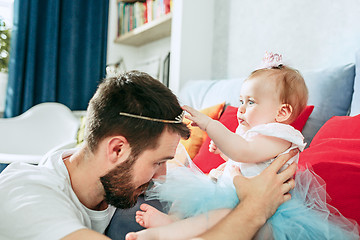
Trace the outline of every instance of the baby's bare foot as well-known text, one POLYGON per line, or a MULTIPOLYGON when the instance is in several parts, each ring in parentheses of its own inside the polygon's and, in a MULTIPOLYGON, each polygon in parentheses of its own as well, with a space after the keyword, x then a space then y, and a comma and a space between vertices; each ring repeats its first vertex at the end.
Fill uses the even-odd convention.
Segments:
POLYGON ((136 222, 140 224, 143 227, 147 228, 151 228, 166 225, 171 223, 175 220, 168 215, 147 204, 141 204, 140 209, 142 211, 137 211, 136 214, 135 218, 136 222))

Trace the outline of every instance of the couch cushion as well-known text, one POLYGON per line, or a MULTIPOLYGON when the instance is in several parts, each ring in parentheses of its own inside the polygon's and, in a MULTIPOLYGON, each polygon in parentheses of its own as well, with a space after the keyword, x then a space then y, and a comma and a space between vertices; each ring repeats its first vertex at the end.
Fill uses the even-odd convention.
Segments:
POLYGON ((354 64, 349 64, 347 65, 315 71, 308 72, 304 72, 303 75, 309 90, 309 99, 308 104, 315 106, 314 110, 307 122, 303 130, 303 134, 305 138, 305 142, 309 144, 322 125, 333 116, 342 116, 347 115, 350 108, 352 97, 355 72, 355 68, 354 64))
POLYGON ((360 181, 360 129, 353 126, 360 126, 360 114, 354 117, 344 116, 331 118, 319 131, 314 138, 309 148, 300 154, 299 164, 299 168, 307 166, 311 166, 315 173, 319 175, 326 182, 327 192, 331 199, 329 203, 340 211, 346 217, 354 219, 360 224, 360 193, 358 185, 360 181))
POLYGON ((360 49, 356 54, 355 59, 356 57, 356 73, 354 83, 354 90, 351 107, 350 114, 352 116, 356 116, 354 115, 360 114, 360 49))

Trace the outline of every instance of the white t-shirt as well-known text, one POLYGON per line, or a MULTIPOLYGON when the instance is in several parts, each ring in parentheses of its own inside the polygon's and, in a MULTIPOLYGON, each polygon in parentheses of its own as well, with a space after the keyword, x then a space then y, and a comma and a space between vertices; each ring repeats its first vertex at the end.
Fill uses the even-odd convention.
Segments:
POLYGON ((84 206, 79 200, 71 187, 70 178, 62 157, 70 155, 76 150, 59 151, 48 157, 37 166, 23 163, 14 163, 9 165, 0 175, 0 239, 33 239, 40 240, 59 239, 71 233, 80 229, 87 228, 103 233, 108 225, 115 211, 115 207, 109 206, 106 210, 100 211, 91 210, 84 206))

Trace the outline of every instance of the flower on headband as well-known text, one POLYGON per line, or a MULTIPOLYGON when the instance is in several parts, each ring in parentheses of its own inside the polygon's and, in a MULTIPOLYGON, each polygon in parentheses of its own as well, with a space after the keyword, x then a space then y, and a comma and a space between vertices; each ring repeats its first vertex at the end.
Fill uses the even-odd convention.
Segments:
POLYGON ((263 60, 263 68, 267 68, 280 67, 282 64, 283 66, 282 59, 282 55, 280 54, 275 53, 275 54, 271 52, 266 52, 264 57, 263 60))

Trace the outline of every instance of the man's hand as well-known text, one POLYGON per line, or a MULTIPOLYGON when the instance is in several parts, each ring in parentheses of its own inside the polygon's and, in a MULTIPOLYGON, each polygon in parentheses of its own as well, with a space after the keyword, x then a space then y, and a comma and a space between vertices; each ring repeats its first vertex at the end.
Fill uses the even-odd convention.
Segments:
POLYGON ((238 196, 241 202, 249 204, 259 215, 264 221, 264 222, 273 215, 278 207, 283 203, 291 199, 289 191, 295 187, 295 180, 292 178, 296 171, 296 163, 291 164, 289 167, 282 172, 278 174, 280 169, 289 159, 297 154, 298 150, 293 150, 286 154, 282 155, 276 158, 269 167, 264 170, 260 175, 252 178, 248 178, 241 176, 239 168, 237 173, 233 180, 237 191, 238 196))

